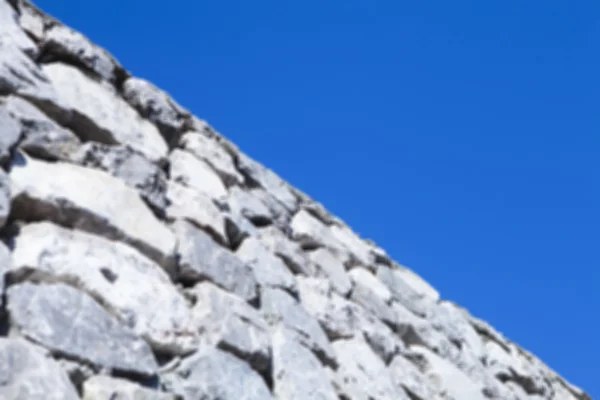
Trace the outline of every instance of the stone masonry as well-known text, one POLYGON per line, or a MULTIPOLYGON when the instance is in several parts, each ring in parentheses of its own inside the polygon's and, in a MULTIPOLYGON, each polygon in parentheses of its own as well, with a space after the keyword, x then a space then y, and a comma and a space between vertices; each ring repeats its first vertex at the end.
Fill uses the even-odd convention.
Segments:
POLYGON ((557 375, 543 362, 464 309, 440 297, 437 291, 412 271, 396 263, 373 242, 363 239, 319 204, 243 153, 204 121, 196 117, 153 84, 132 75, 109 53, 25 0, 0 0, 0 399, 13 400, 270 400, 590 400, 589 396, 557 375))

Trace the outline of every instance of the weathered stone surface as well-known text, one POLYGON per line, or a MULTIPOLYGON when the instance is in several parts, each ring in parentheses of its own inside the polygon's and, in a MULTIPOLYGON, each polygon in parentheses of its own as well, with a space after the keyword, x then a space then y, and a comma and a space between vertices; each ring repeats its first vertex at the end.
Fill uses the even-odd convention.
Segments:
POLYGON ((73 109, 73 116, 66 124, 81 138, 86 141, 94 141, 110 145, 119 144, 128 145, 142 153, 152 162, 162 161, 166 156, 168 149, 165 141, 155 126, 148 121, 141 118, 135 110, 117 94, 115 89, 107 83, 93 80, 74 67, 59 63, 54 63, 43 66, 43 70, 51 80, 61 99, 73 109))
POLYGON ((188 292, 195 298, 195 305, 193 309, 194 321, 201 334, 205 344, 215 346, 232 353, 248 362, 258 371, 266 371, 270 365, 271 353, 270 335, 268 326, 258 311, 247 303, 241 298, 232 294, 228 293, 209 282, 202 282, 188 292))
POLYGON ((290 225, 292 232, 292 237, 297 241, 301 243, 303 247, 310 248, 326 246, 332 248, 339 248, 339 243, 333 236, 329 227, 325 225, 306 210, 301 210, 293 216, 290 225))
POLYGON ((220 199, 226 197, 227 191, 221 179, 213 169, 205 162, 196 157, 190 153, 176 148, 171 154, 169 158, 171 167, 171 179, 208 196, 214 199, 220 199))
POLYGON ((62 127, 48 117, 32 104, 17 96, 10 96, 6 99, 5 106, 7 111, 20 126, 21 139, 18 147, 35 157, 51 160, 70 160, 72 154, 80 147, 81 143, 78 137, 71 131, 62 127))
POLYGON ((352 292, 350 298, 372 313, 378 318, 394 328, 398 324, 397 316, 390 304, 391 298, 391 294, 385 285, 374 275, 365 269, 360 267, 350 270, 349 274, 353 284, 352 292))
POLYGON ((418 279, 410 279, 415 276, 411 273, 407 273, 399 268, 379 265, 377 269, 377 276, 390 290, 394 299, 417 315, 422 316, 428 315, 430 308, 434 306, 437 298, 431 296, 432 293, 427 294, 427 290, 420 287, 418 279))
POLYGON ((391 362, 389 366, 392 379, 396 387, 400 387, 415 400, 441 400, 442 398, 435 392, 425 376, 414 363, 410 361, 401 355, 397 355, 391 362))
POLYGON ((167 177, 163 170, 130 147, 121 145, 111 146, 93 142, 87 142, 70 158, 75 162, 87 167, 103 170, 120 179, 129 186, 137 190, 145 201, 159 214, 163 213, 167 206, 166 192, 167 188, 167 177))
POLYGON ((224 183, 228 185, 241 184, 244 182, 244 178, 238 171, 235 166, 234 161, 230 153, 217 141, 198 132, 187 132, 181 137, 180 144, 181 147, 195 156, 209 164, 220 176, 224 183))
POLYGON ((280 327, 273 333, 273 368, 274 398, 284 400, 339 400, 333 386, 318 359, 307 349, 299 343, 292 334, 284 327, 280 327))
POLYGON ((346 250, 354 256, 358 260, 360 264, 368 268, 374 263, 374 257, 371 251, 372 248, 364 241, 359 238, 355 233, 345 226, 334 225, 330 227, 331 234, 341 245, 346 250))
POLYGON ((67 375, 56 362, 47 356, 39 349, 22 339, 16 339, 0 338, 0 394, 0 398, 9 400, 75 400, 79 399, 76 389, 71 383, 67 375))
POLYGON ((47 222, 29 224, 22 228, 14 241, 11 274, 16 281, 22 276, 31 279, 33 275, 39 280, 62 281, 82 289, 102 304, 124 324, 151 343, 154 348, 164 353, 184 354, 193 350, 198 343, 198 338, 192 322, 190 309, 186 301, 171 283, 166 273, 156 264, 127 245, 82 232, 66 229, 47 222))
POLYGON ((12 256, 10 251, 4 243, 0 241, 0 307, 2 307, 4 303, 5 278, 5 274, 12 268, 12 256))
POLYGON ((234 186, 229 189, 229 193, 227 201, 232 212, 240 214, 259 227, 271 224, 273 220, 273 217, 270 210, 264 202, 250 192, 241 189, 241 188, 234 186))
POLYGON ((148 376, 154 374, 157 368, 157 364, 149 346, 130 330, 124 327, 89 296, 63 284, 37 285, 30 282, 12 286, 7 291, 7 302, 12 324, 25 336, 54 352, 85 361, 101 367, 148 376))
POLYGON ((226 227, 225 216, 208 196, 195 190, 173 181, 168 181, 167 188, 167 198, 169 205, 166 212, 167 218, 173 221, 177 219, 185 219, 207 232, 219 243, 225 245, 229 242, 226 227))
POLYGON ((421 372, 426 378, 429 384, 438 395, 444 395, 449 398, 454 399, 485 400, 486 398, 483 393, 483 387, 475 383, 459 369, 451 363, 445 360, 427 348, 420 346, 411 346, 408 356, 411 361, 416 364, 421 372))
POLYGON ((38 48, 22 29, 19 23, 19 18, 15 9, 5 0, 0 0, 0 44, 3 46, 7 44, 10 44, 15 46, 34 59, 38 53, 38 48))
POLYGON ((8 219, 10 213, 11 207, 11 186, 9 176, 3 171, 5 170, 0 169, 0 228, 4 227, 8 219))
POLYGON ((173 229, 179 241, 178 254, 180 259, 179 274, 180 278, 189 282, 196 282, 208 280, 225 289, 236 294, 247 301, 257 298, 257 284, 251 267, 242 262, 238 257, 212 240, 209 235, 184 220, 177 220, 173 225, 173 229))
POLYGON ((136 109, 143 116, 157 125, 166 141, 172 146, 176 145, 185 122, 190 114, 178 104, 165 92, 158 88, 147 80, 135 77, 130 77, 123 83, 123 96, 128 103, 136 109))
POLYGON ((281 323, 297 335, 297 340, 314 352, 324 365, 336 368, 337 364, 335 354, 331 346, 325 333, 315 318, 312 317, 302 306, 299 302, 290 295, 282 290, 263 287, 261 290, 261 310, 268 323, 275 325, 281 323))
POLYGON ((360 337, 346 340, 338 340, 332 343, 341 366, 335 372, 335 381, 342 395, 349 399, 358 400, 411 400, 402 388, 397 387, 394 383, 391 374, 382 361, 360 337))
POLYGON ((257 184, 263 188, 286 208, 289 212, 294 213, 298 205, 298 200, 291 190, 287 183, 269 169, 245 155, 240 153, 237 162, 238 168, 245 176, 249 184, 255 185, 257 184))
POLYGON ((169 229, 156 219, 150 210, 141 199, 136 191, 108 173, 61 162, 51 163, 35 160, 21 153, 13 161, 10 175, 12 187, 13 209, 15 217, 25 220, 49 220, 64 226, 76 228, 130 244, 155 261, 167 268, 171 266, 175 247, 175 237, 169 229))
POLYGON ((10 159, 11 152, 16 146, 22 135, 22 131, 19 124, 8 111, 3 103, 1 101, 0 104, 0 163, 4 163, 10 159))
POLYGON ((84 35, 72 29, 61 24, 54 24, 45 31, 43 44, 45 61, 63 61, 85 69, 86 71, 90 72, 107 81, 114 83, 126 74, 123 69, 113 57, 104 50, 90 42, 84 35))
POLYGON ((308 258, 306 254, 301 248, 299 244, 288 239, 281 230, 274 226, 270 226, 261 229, 257 232, 257 236, 268 249, 282 259, 294 274, 306 276, 312 276, 316 275, 316 268, 313 262, 308 258))
POLYGON ((240 259, 252 267, 254 274, 258 283, 262 286, 274 287, 283 289, 293 293, 297 293, 296 281, 294 276, 283 261, 275 255, 258 239, 253 237, 249 237, 243 241, 236 254, 240 259))
POLYGON ((272 397, 263 379, 245 362, 235 356, 216 348, 203 346, 195 353, 181 362, 174 371, 162 375, 162 382, 169 391, 181 396, 185 400, 270 400, 272 397))
POLYGON ((161 392, 142 387, 138 384, 122 379, 105 376, 94 376, 84 382, 83 387, 83 400, 176 400, 175 395, 161 392))
POLYGON ((334 289, 342 296, 347 296, 350 292, 352 288, 352 282, 342 262, 329 250, 324 248, 321 248, 309 253, 310 259, 319 267, 319 275, 327 277, 330 281, 334 289))
POLYGON ((19 22, 24 31, 28 33, 36 42, 40 43, 43 41, 45 33, 45 28, 54 22, 52 18, 46 15, 28 1, 18 1, 20 13, 19 22))
POLYGON ((65 102, 60 99, 52 86, 51 82, 47 75, 39 68, 35 62, 12 43, 1 43, 0 48, 0 94, 16 94, 25 98, 44 110, 48 114, 66 119, 70 117, 71 109, 65 102))

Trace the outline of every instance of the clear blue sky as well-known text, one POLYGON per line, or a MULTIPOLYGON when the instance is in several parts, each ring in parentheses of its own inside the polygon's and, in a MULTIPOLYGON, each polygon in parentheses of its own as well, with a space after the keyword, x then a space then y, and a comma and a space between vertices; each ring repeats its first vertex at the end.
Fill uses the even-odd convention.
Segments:
POLYGON ((600 398, 598 316, 600 305, 600 52, 600 4, 596 1, 365 1, 195 1, 70 1, 38 0, 37 4, 109 49, 133 74, 150 79, 241 147, 245 151, 321 202, 361 234, 374 239, 396 259, 417 271, 441 291, 443 297, 455 301, 540 357, 568 379, 600 398))

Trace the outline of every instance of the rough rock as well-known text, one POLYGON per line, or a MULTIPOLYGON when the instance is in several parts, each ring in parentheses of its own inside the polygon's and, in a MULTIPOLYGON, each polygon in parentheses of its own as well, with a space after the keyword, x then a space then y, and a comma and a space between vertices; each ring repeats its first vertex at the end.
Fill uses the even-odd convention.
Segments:
POLYGON ((257 226, 263 226, 270 225, 273 221, 273 217, 270 210, 264 202, 260 198, 253 196, 250 192, 243 190, 235 186, 230 188, 228 198, 228 205, 234 213, 240 214, 257 226))
POLYGON ((161 216, 167 206, 166 192, 167 188, 167 177, 163 170, 130 147, 121 145, 111 146, 93 142, 87 142, 71 157, 72 161, 84 166, 105 171, 120 179, 129 186, 137 190, 145 201, 161 216))
POLYGON ((176 148, 171 154, 169 158, 170 162, 171 175, 171 179, 188 187, 206 195, 214 199, 220 199, 227 196, 227 189, 219 176, 207 163, 197 158, 190 153, 176 148))
POLYGON ((284 400, 339 400, 333 386, 318 359, 307 349, 296 341, 295 337, 286 328, 280 327, 273 333, 273 366, 274 398, 284 400))
POLYGON ((185 400, 271 400, 272 396, 262 377, 257 373, 245 362, 233 355, 213 347, 201 347, 196 353, 182 361, 175 370, 164 374, 162 378, 162 383, 169 391, 181 396, 185 400))
POLYGON ((347 296, 350 292, 352 288, 352 282, 342 262, 328 249, 321 248, 310 253, 310 259, 318 266, 320 274, 328 278, 331 282, 334 289, 342 296, 347 296))
POLYGON ((123 84, 123 98, 144 117, 156 124, 165 139, 170 146, 176 145, 184 125, 184 123, 189 114, 163 91, 148 81, 137 77, 130 77, 123 84))
POLYGON ((163 393, 143 387, 138 384, 122 379, 114 378, 107 376, 94 376, 84 382, 82 400, 176 400, 175 396, 171 394, 163 393))
POLYGON ((452 364, 440 357, 430 350, 421 346, 412 346, 408 356, 410 360, 418 366, 419 370, 423 373, 432 389, 439 395, 447 398, 454 399, 485 400, 486 398, 483 393, 483 387, 475 383, 465 374, 452 364))
POLYGON ((16 146, 21 137, 22 133, 21 127, 0 101, 0 125, 2 128, 0 136, 0 163, 4 163, 11 158, 11 152, 16 146))
POLYGON ((390 304, 391 298, 391 293, 383 283, 377 279, 375 275, 363 268, 356 268, 348 272, 353 283, 353 288, 350 297, 352 300, 361 305, 366 309, 374 314, 378 318, 394 328, 398 323, 397 316, 390 304))
POLYGON ((394 299, 417 315, 424 317, 429 314, 431 308, 439 298, 439 294, 436 298, 434 292, 430 292, 426 286, 420 284, 421 280, 415 274, 407 273, 399 268, 379 265, 377 269, 377 276, 388 288, 391 292, 394 299))
POLYGON ((382 361, 360 337, 346 340, 338 340, 332 343, 340 364, 335 374, 335 381, 341 394, 346 398, 356 400, 411 400, 402 388, 395 385, 390 372, 382 361))
POLYGON ((292 232, 292 237, 297 241, 301 243, 303 247, 310 248, 322 247, 337 248, 339 247, 339 243, 333 236, 329 227, 325 225, 306 210, 301 210, 293 216, 290 225, 292 232))
MULTIPOLYGON (((11 253, 7 246, 2 242, 0 240, 0 308, 4 305, 5 278, 5 274, 12 268, 12 258, 11 253)), ((1 329, 1 322, 0 327, 1 329)), ((1 316, 1 310, 0 313, 1 316)))
POLYGON ((79 148, 81 143, 78 137, 71 131, 62 127, 52 120, 36 107, 18 96, 9 96, 5 102, 5 107, 8 112, 20 126, 19 135, 21 139, 19 143, 19 148, 23 150, 28 154, 40 158, 50 160, 70 160, 73 155, 79 148))
POLYGON ((401 387, 406 393, 410 395, 411 400, 442 400, 429 384, 426 377, 413 362, 410 361, 402 355, 397 355, 391 362, 389 366, 392 379, 396 387, 401 387))
POLYGON ((237 170, 233 159, 230 153, 219 143, 213 139, 206 136, 198 132, 186 132, 181 138, 180 145, 182 148, 210 165, 220 176, 224 183, 228 185, 241 184, 244 182, 244 178, 237 170))
POLYGON ((42 109, 48 114, 64 120, 68 119, 71 114, 71 109, 65 102, 60 99, 48 76, 44 72, 35 62, 10 41, 6 43, 0 43, 0 95, 12 94, 16 94, 30 101, 42 109))
POLYGON ((202 282, 187 292, 194 297, 195 301, 193 312, 195 326, 201 332, 204 343, 209 345, 216 346, 237 356, 247 361, 258 371, 265 371, 270 367, 271 351, 270 335, 268 326, 258 311, 252 307, 241 298, 227 292, 208 282, 202 282))
POLYGON ((282 324, 296 334, 297 340, 311 350, 320 360, 325 365, 336 369, 337 365, 336 357, 332 347, 325 333, 317 321, 303 308, 301 304, 289 294, 281 290, 264 287, 261 290, 261 310, 267 321, 272 325, 282 324))
POLYGON ((237 161, 238 169, 244 174, 248 183, 252 185, 258 185, 264 189, 286 208, 290 213, 294 213, 298 205, 298 200, 291 190, 286 182, 284 181, 271 170, 261 165, 244 154, 239 153, 237 161))
POLYGON ((56 22, 51 17, 45 14, 40 10, 28 1, 17 1, 19 12, 20 10, 19 22, 24 31, 38 43, 42 42, 44 38, 46 27, 56 22))
POLYGON ((14 217, 25 220, 49 220, 61 225, 76 228, 103 236, 110 239, 121 240, 135 247, 143 253, 166 268, 171 266, 175 248, 175 237, 169 229, 156 219, 150 210, 141 199, 136 191, 108 173, 61 162, 50 163, 33 159, 23 154, 18 154, 12 164, 10 172, 14 217))
POLYGON ((0 398, 4 399, 27 400, 75 400, 79 399, 76 389, 71 383, 67 375, 56 362, 46 355, 38 348, 21 339, 0 338, 0 394, 0 398))
POLYGON ((54 87, 58 92, 61 99, 73 109, 72 118, 66 123, 83 141, 94 141, 110 145, 119 144, 128 145, 142 153, 152 162, 162 162, 167 154, 167 144, 155 126, 146 120, 142 119, 136 111, 116 93, 115 89, 107 83, 95 81, 73 66, 59 63, 43 65, 43 70, 50 79, 54 87))
POLYGON ((222 245, 228 245, 228 237, 225 216, 208 196, 174 181, 168 181, 166 198, 169 203, 166 211, 166 215, 169 220, 174 221, 178 219, 185 219, 210 234, 212 238, 222 245))
POLYGON ((11 188, 10 179, 8 175, 0 168, 0 228, 3 228, 7 221, 9 217, 11 209, 11 188))
POLYGON ((177 220, 173 225, 173 229, 179 240, 178 255, 180 260, 179 267, 179 278, 188 282, 198 282, 206 280, 213 282, 218 286, 234 293, 247 301, 251 301, 257 297, 257 284, 251 267, 244 263, 232 253, 212 240, 209 235, 184 220, 177 220))
POLYGON ((91 363, 96 366, 146 376, 153 375, 157 369, 157 364, 149 346, 130 330, 122 326, 115 318, 111 316, 95 301, 87 295, 63 284, 48 284, 40 285, 29 283, 24 283, 12 286, 7 290, 8 306, 12 322, 23 335, 58 354, 91 363))
POLYGON ((92 73, 104 80, 115 83, 125 75, 125 71, 111 55, 104 50, 90 42, 84 35, 61 24, 52 24, 45 32, 43 42, 44 61, 62 61, 83 68, 87 71, 92 73))
POLYGON ((27 36, 20 26, 18 12, 7 2, 3 0, 0 3, 0 45, 12 44, 32 58, 35 58, 39 52, 37 47, 33 41, 27 36))
POLYGON ((306 276, 314 276, 316 273, 316 268, 309 258, 297 243, 292 241, 286 237, 284 233, 275 226, 269 226, 258 231, 256 235, 267 248, 283 260, 291 271, 295 274, 306 276))
POLYGON ((194 350, 198 343, 198 337, 192 324, 191 311, 185 299, 171 283, 167 274, 156 264, 129 246, 79 231, 69 230, 47 222, 29 224, 21 229, 13 244, 13 264, 11 270, 12 279, 17 281, 24 278, 46 281, 60 281, 76 286, 90 295, 117 317, 122 323, 147 340, 155 349, 165 353, 185 354, 194 350))
POLYGON ((264 287, 273 287, 283 289, 291 293, 297 293, 296 281, 294 276, 281 259, 269 251, 267 247, 261 243, 259 239, 251 237, 243 241, 236 254, 240 259, 252 267, 254 274, 258 283, 264 287))

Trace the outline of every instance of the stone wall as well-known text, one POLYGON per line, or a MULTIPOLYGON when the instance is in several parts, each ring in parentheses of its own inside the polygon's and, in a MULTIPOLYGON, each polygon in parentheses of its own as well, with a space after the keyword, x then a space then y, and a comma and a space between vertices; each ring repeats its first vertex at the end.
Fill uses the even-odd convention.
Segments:
POLYGON ((0 0, 0 278, 0 399, 108 400, 112 399, 297 400, 486 400, 585 400, 590 396, 568 383, 533 356, 460 307, 439 297, 438 292, 413 272, 390 259, 382 248, 360 237, 320 205, 247 156, 210 127, 149 82, 130 75, 111 55, 27 2, 0 0))

